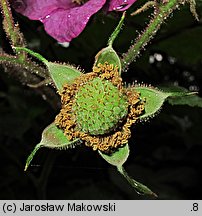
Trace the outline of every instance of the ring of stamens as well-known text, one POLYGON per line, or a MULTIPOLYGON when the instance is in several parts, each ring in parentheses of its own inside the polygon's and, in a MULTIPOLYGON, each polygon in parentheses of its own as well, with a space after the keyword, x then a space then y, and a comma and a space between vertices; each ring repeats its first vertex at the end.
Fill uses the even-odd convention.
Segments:
POLYGON ((81 140, 85 141, 85 145, 93 148, 93 150, 99 150, 105 153, 109 153, 113 151, 117 148, 127 143, 131 135, 130 128, 132 124, 136 122, 138 118, 142 113, 144 109, 144 102, 140 100, 140 96, 137 92, 124 88, 123 86, 121 77, 119 75, 118 67, 114 67, 113 65, 106 62, 105 64, 98 64, 98 66, 93 67, 93 72, 81 75, 80 77, 76 79, 74 83, 70 85, 66 84, 63 89, 60 93, 61 96, 62 108, 60 112, 56 117, 55 122, 58 127, 62 129, 69 140, 72 140, 76 138, 80 138, 81 140), (100 135, 92 135, 88 133, 83 132, 78 129, 74 114, 72 110, 72 107, 75 101, 75 96, 79 89, 81 87, 92 80, 97 77, 101 79, 110 81, 121 93, 126 95, 129 106, 128 107, 128 114, 125 118, 121 120, 121 124, 112 132, 100 135))

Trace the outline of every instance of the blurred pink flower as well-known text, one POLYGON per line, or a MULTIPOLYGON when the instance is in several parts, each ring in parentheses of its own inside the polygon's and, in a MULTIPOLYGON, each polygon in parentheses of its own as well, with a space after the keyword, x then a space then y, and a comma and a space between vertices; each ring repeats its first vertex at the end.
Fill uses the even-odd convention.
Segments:
POLYGON ((18 12, 32 20, 40 20, 44 25, 46 32, 60 43, 69 42, 74 38, 78 36, 83 30, 88 22, 91 16, 100 10, 105 5, 108 11, 121 11, 125 10, 131 6, 136 0, 89 0, 85 1, 73 0, 11 0, 11 3, 14 9, 18 12), (85 3, 79 3, 83 1, 85 3))

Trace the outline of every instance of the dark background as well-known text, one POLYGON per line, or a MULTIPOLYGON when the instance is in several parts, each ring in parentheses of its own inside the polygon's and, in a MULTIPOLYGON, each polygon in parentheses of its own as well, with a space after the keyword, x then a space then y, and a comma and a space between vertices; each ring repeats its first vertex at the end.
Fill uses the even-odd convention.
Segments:
MULTIPOLYGON (((43 129, 54 120, 55 115, 59 112, 59 98, 55 97, 56 103, 51 103, 35 89, 20 84, 18 77, 1 67, 0 76, 0 199, 151 199, 150 197, 137 195, 123 177, 119 175, 115 168, 106 163, 97 153, 86 147, 82 146, 66 151, 61 151, 46 149, 39 150, 27 172, 23 171, 26 159, 34 147, 40 140, 43 129)), ((132 129, 132 137, 129 142, 131 153, 125 167, 131 177, 145 184, 158 194, 160 199, 201 199, 202 185, 201 169, 202 159, 202 108, 176 105, 172 106, 166 102, 161 112, 155 117, 147 122, 135 125, 132 129)), ((169 84, 182 86, 192 91, 198 91, 201 96, 202 76, 202 21, 196 22, 186 5, 179 11, 175 11, 171 18, 167 20, 157 35, 142 53, 136 62, 132 64, 127 72, 123 74, 123 79, 128 83, 135 81, 141 82, 155 86, 160 86, 169 84), (160 54, 162 61, 157 58, 160 54)), ((63 48, 45 33, 42 24, 36 21, 31 21, 15 13, 15 17, 18 21, 27 41, 28 47, 41 54, 50 61, 68 62, 79 66, 87 72, 91 71, 95 54, 106 45, 107 40, 120 18, 120 14, 112 13, 108 15, 98 14, 91 19, 89 24, 79 37, 72 41, 69 48, 63 48)), ((131 18, 128 12, 124 27, 114 46, 119 54, 125 52, 139 32, 143 29, 148 21, 148 16, 152 11, 152 9, 142 14, 131 18)), ((9 43, 5 38, 5 34, 1 28, 1 46, 10 53, 9 43)), ((199 1, 197 12, 202 11, 201 1, 199 1)), ((141 4, 137 3, 129 10, 131 12, 141 4)))

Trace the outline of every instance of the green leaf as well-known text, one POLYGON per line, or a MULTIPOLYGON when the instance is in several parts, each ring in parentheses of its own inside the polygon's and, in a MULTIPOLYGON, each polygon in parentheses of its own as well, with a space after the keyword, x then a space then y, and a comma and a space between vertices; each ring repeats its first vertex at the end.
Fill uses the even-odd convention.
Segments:
POLYGON ((187 105, 193 107, 198 107, 202 108, 202 98, 198 97, 200 96, 194 95, 188 95, 185 97, 186 96, 182 97, 170 97, 168 98, 168 102, 172 105, 187 105))
POLYGON ((114 166, 119 166, 123 165, 126 161, 129 155, 129 147, 127 143, 124 147, 121 147, 116 150, 116 151, 109 155, 103 153, 99 151, 99 153, 102 157, 104 159, 109 163, 114 166))
POLYGON ((27 159, 26 163, 25 168, 24 170, 26 171, 34 156, 38 150, 42 147, 44 147, 54 149, 65 150, 69 148, 71 148, 78 144, 80 144, 80 140, 78 139, 72 140, 74 141, 69 141, 65 135, 64 134, 62 130, 57 127, 54 123, 53 123, 44 129, 44 130, 42 134, 42 138, 40 142, 40 143, 37 144, 34 149, 31 153, 27 159))
POLYGON ((75 79, 76 78, 82 74, 80 71, 72 66, 71 65, 58 63, 50 62, 44 58, 44 57, 37 53, 27 48, 21 47, 16 47, 14 48, 18 51, 21 50, 25 51, 31 55, 35 57, 41 61, 47 66, 51 77, 56 86, 56 87, 60 92, 62 89, 64 84, 68 83, 72 83, 75 79))
POLYGON ((133 88, 138 92, 139 92, 142 100, 145 100, 145 113, 139 117, 141 118, 139 119, 146 119, 150 117, 152 117, 159 111, 162 106, 164 102, 172 93, 164 92, 159 90, 155 88, 144 86, 137 86, 133 88))
POLYGON ((106 62, 110 63, 108 64, 113 64, 114 66, 118 66, 120 75, 121 73, 121 62, 119 57, 115 51, 111 46, 107 46, 109 47, 104 48, 100 51, 98 53, 95 57, 95 61, 94 66, 97 66, 99 63, 104 64, 106 62))
POLYGON ((171 96, 167 99, 168 103, 170 103, 172 105, 187 105, 193 107, 198 107, 202 108, 202 98, 197 95, 196 96, 196 92, 190 92, 186 89, 182 87, 176 86, 161 86, 161 87, 163 90, 171 92, 171 96))

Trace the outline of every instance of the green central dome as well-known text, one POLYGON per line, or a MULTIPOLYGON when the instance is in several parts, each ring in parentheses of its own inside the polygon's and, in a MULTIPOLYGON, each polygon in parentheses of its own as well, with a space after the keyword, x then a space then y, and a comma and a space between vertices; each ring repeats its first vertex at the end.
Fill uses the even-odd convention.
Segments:
POLYGON ((111 82, 107 80, 103 80, 99 78, 95 78, 82 86, 81 86, 75 96, 75 100, 72 109, 78 129, 83 132, 88 133, 91 135, 100 135, 108 133, 114 130, 120 124, 122 119, 127 116, 128 112, 128 104, 126 96, 121 93, 116 86, 114 86, 111 82))

